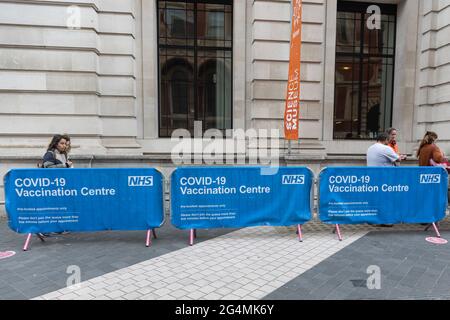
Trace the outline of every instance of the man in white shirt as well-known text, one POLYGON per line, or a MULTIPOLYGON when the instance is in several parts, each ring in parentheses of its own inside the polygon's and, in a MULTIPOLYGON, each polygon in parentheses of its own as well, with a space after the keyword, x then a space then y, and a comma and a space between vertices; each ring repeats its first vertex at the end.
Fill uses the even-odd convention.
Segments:
MULTIPOLYGON (((390 147, 388 146, 389 142, 389 136, 387 133, 383 133, 378 136, 377 143, 368 148, 367 155, 367 166, 372 167, 394 167, 396 162, 400 162, 402 160, 398 154, 390 147)), ((393 227, 393 224, 382 224, 376 226, 380 227, 393 227)))
POLYGON ((377 143, 368 148, 367 155, 367 166, 372 167, 390 167, 395 165, 395 163, 401 161, 400 157, 393 149, 388 146, 389 142, 389 136, 385 133, 383 133, 378 136, 377 143))

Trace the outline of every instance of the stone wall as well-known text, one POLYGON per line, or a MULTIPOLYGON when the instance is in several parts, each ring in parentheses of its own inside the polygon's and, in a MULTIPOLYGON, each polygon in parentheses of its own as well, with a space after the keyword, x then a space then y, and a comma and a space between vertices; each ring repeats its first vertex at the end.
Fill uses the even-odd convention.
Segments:
POLYGON ((429 1, 421 1, 421 25, 420 34, 421 38, 419 54, 419 82, 417 90, 417 131, 415 129, 416 139, 421 139, 425 130, 432 130, 439 134, 439 139, 438 143, 447 154, 450 154, 450 0, 431 0, 429 1))
POLYGON ((56 132, 69 132, 78 140, 76 150, 81 149, 81 153, 106 152, 106 148, 120 147, 124 143, 137 146, 135 139, 137 134, 135 102, 136 98, 135 62, 136 58, 135 45, 135 0, 112 1, 108 0, 76 1, 61 0, 55 1, 0 1, 0 154, 22 154, 26 148, 30 153, 46 144, 50 136, 56 132), (76 5, 79 11, 80 23, 79 28, 68 28, 68 23, 75 21, 77 13, 69 9, 69 5, 76 5))

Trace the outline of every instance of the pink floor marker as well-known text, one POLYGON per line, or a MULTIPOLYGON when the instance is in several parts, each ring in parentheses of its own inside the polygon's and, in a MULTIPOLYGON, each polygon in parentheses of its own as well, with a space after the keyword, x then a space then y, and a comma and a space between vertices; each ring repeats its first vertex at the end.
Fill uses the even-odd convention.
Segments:
POLYGON ((299 223, 297 226, 297 230, 299 241, 299 242, 303 242, 303 240, 301 226, 299 223))
POLYGON ((438 238, 441 238, 441 235, 436 225, 436 223, 432 223, 434 229, 436 233, 438 238))
POLYGON ((449 242, 446 239, 434 237, 427 237, 425 240, 428 242, 435 244, 439 244, 441 245, 446 244, 449 242))
POLYGON ((336 231, 338 235, 339 241, 342 241, 342 238, 339 226, 340 225, 336 224, 336 231))
POLYGON ((149 247, 151 244, 151 230, 147 230, 146 243, 146 247, 149 247))
POLYGON ((0 252, 0 260, 8 258, 13 256, 17 253, 13 251, 6 251, 4 252, 0 252))
POLYGON ((194 242, 194 235, 195 231, 194 229, 190 229, 189 245, 192 246, 193 246, 194 242))
POLYGON ((152 229, 153 238, 156 239, 157 239, 156 233, 155 229, 152 229))
POLYGON ((29 235, 28 233, 23 249, 23 251, 27 251, 28 249, 29 244, 32 236, 31 232, 29 235))

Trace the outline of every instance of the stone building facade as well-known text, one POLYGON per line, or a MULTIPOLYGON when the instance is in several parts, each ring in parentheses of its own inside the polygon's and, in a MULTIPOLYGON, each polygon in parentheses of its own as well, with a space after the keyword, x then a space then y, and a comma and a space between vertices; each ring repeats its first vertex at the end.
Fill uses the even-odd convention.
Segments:
MULTIPOLYGON (((173 166, 169 157, 174 144, 169 137, 161 135, 161 91, 160 58, 161 8, 171 2, 152 0, 0 0, 0 173, 4 175, 11 167, 33 167, 54 133, 69 133, 73 140, 73 157, 80 167, 156 165, 169 173, 173 166)), ((352 15, 339 12, 344 3, 338 0, 303 0, 302 68, 300 141, 292 144, 288 155, 286 143, 281 139, 281 164, 307 164, 317 171, 324 166, 338 164, 364 164, 364 153, 373 141, 367 138, 369 104, 376 104, 370 94, 371 70, 365 84, 353 70, 353 81, 356 85, 346 97, 355 96, 355 106, 340 111, 336 106, 341 88, 337 84, 354 65, 340 67, 341 58, 338 54, 339 39, 352 33, 342 28, 350 24, 339 20, 352 15), (358 113, 354 120, 345 113, 358 113), (339 112, 343 113, 344 121, 336 116, 339 112), (358 96, 358 90, 367 90, 358 96), (339 124, 345 129, 337 131, 339 124)), ((450 0, 382 0, 361 2, 352 1, 360 6, 381 5, 381 14, 385 4, 396 5, 394 14, 386 22, 391 28, 391 41, 394 45, 391 69, 393 76, 388 80, 386 65, 374 61, 373 73, 384 72, 379 81, 388 81, 383 99, 391 95, 390 107, 379 130, 392 125, 399 130, 401 152, 413 154, 426 129, 436 131, 440 137, 439 144, 445 152, 450 153, 450 0)), ((229 126, 235 129, 282 129, 289 55, 291 5, 289 0, 233 0, 232 5, 231 74, 229 103, 232 116, 229 126)), ((216 19, 207 20, 217 33, 223 15, 215 15, 216 19)), ((221 5, 227 1, 209 1, 221 5)), ((352 29, 356 38, 358 32, 352 29)))

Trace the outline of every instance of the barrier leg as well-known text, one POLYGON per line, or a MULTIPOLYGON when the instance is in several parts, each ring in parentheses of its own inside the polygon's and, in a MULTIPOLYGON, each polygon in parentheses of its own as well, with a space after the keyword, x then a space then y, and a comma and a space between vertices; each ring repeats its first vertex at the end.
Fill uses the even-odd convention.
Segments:
POLYGON ((335 229, 338 235, 339 241, 342 241, 342 238, 339 226, 340 225, 336 224, 336 229, 335 229))
POLYGON ((151 230, 147 230, 146 243, 146 247, 149 247, 151 244, 151 230))
POLYGON ((432 223, 432 225, 436 233, 438 238, 441 238, 441 235, 436 225, 436 223, 432 223))
POLYGON ((30 232, 27 236, 23 249, 23 251, 27 251, 28 249, 28 248, 32 235, 30 232))
POLYGON ((424 230, 424 231, 428 231, 429 229, 432 225, 433 224, 428 224, 424 230))
POLYGON ((191 246, 193 246, 194 242, 194 235, 195 231, 194 229, 190 229, 189 244, 191 246))
POLYGON ((152 229, 153 238, 156 239, 157 239, 157 238, 156 234, 155 229, 152 229))
POLYGON ((298 233, 299 242, 303 242, 303 240, 301 226, 299 223, 297 226, 297 235, 298 233))
POLYGON ((197 236, 197 232, 195 228, 194 230, 194 237, 196 240, 197 236))

